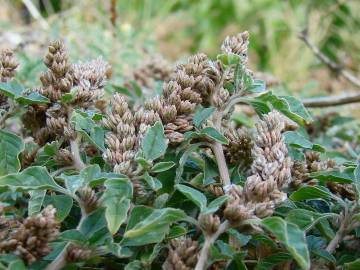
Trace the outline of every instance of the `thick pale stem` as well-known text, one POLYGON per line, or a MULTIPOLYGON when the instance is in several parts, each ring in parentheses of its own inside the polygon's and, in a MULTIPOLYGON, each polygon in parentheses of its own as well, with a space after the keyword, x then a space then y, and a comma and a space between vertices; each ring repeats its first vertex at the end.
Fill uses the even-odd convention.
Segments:
POLYGON ((70 142, 71 152, 73 156, 73 160, 74 166, 76 169, 80 170, 86 167, 81 158, 79 148, 79 142, 81 138, 78 134, 77 137, 75 140, 71 140, 70 142))
POLYGON ((203 246, 195 268, 195 270, 205 270, 207 267, 207 262, 209 257, 210 249, 211 245, 217 240, 219 236, 227 230, 230 226, 228 221, 224 221, 219 227, 217 231, 214 234, 209 236, 210 235, 205 236, 205 241, 203 246))
POLYGON ((213 151, 216 159, 217 161, 219 171, 223 186, 227 186, 231 185, 231 182, 229 173, 224 154, 222 145, 218 142, 214 142, 212 146, 213 151))

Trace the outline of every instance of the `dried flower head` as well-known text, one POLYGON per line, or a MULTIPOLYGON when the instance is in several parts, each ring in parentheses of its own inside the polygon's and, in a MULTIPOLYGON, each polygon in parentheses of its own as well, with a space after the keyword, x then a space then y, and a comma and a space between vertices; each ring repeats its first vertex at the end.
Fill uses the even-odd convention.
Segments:
POLYGON ((199 246, 198 242, 190 239, 176 239, 172 240, 170 245, 169 250, 168 256, 163 266, 163 269, 168 270, 177 270, 179 269, 184 270, 188 270, 192 269, 196 266, 198 253, 199 253, 199 246))
POLYGON ((20 225, 11 232, 9 234, 7 238, 2 240, 0 244, 0 252, 13 253, 23 259, 27 264, 31 264, 40 258, 50 253, 51 249, 49 243, 55 240, 59 233, 59 226, 55 218, 56 209, 51 206, 48 206, 40 213, 34 216, 26 218, 20 225))
POLYGON ((223 53, 230 54, 230 53, 240 55, 243 63, 246 63, 248 58, 247 53, 249 41, 249 34, 246 30, 245 32, 240 33, 235 36, 230 36, 226 37, 221 47, 221 50, 223 53))

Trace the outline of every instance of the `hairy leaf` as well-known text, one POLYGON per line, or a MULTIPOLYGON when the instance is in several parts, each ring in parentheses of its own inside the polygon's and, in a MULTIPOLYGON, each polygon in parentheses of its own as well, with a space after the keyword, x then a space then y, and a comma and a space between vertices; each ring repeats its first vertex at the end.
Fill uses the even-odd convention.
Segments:
POLYGON ((12 173, 18 172, 20 169, 20 162, 18 157, 20 153, 24 150, 24 144, 22 140, 16 135, 11 133, 4 130, 0 130, 0 176, 12 173))

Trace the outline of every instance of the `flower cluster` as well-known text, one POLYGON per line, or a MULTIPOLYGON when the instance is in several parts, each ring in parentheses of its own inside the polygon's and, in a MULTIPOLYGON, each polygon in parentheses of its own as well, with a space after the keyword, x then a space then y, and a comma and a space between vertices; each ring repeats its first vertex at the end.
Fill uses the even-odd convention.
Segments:
POLYGON ((59 225, 55 218, 56 209, 51 206, 48 206, 40 213, 34 216, 28 217, 22 222, 20 222, 5 235, 2 235, 0 246, 0 253, 6 253, 11 252, 22 258, 27 264, 31 264, 40 258, 50 253, 51 249, 49 243, 55 240, 59 233, 59 225))
POLYGON ((272 214, 276 204, 280 203, 286 199, 286 194, 280 190, 287 187, 291 181, 291 173, 292 161, 288 155, 288 151, 283 139, 282 134, 285 128, 285 123, 283 118, 276 110, 264 116, 264 118, 256 126, 256 134, 254 140, 253 155, 254 161, 251 167, 252 175, 248 177, 243 188, 234 185, 229 192, 232 198, 228 203, 224 213, 225 217, 232 223, 239 223, 254 216, 265 217, 272 214))
MULTIPOLYGON (((15 60, 14 53, 10 50, 5 49, 5 50, 0 51, 0 82, 7 82, 7 81, 15 76, 16 70, 19 64, 17 60, 16 59, 15 60)), ((7 99, 4 95, 0 93, 0 109, 5 109, 8 107, 7 104, 7 99)))

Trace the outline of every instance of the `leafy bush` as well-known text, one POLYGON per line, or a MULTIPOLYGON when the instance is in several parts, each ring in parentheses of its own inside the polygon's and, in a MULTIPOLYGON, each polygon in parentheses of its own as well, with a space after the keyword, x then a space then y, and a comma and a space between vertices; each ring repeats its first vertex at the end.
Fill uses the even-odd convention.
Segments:
POLYGON ((216 61, 198 53, 179 65, 169 74, 167 67, 156 62, 147 66, 124 86, 113 86, 105 91, 106 82, 111 76, 111 67, 102 58, 84 63, 70 64, 64 44, 60 41, 51 42, 44 60, 48 70, 40 75, 41 87, 28 90, 14 78, 18 64, 10 51, 2 52, 0 60, 1 94, 0 169, 1 204, 0 265, 2 269, 67 269, 80 268, 129 269, 320 269, 332 269, 339 267, 358 269, 360 262, 358 256, 360 169, 356 160, 356 141, 341 128, 330 131, 335 120, 344 125, 345 120, 334 114, 315 120, 300 101, 291 96, 278 96, 265 89, 265 83, 255 78, 247 67, 248 32, 226 37, 216 61), (164 79, 160 95, 154 97, 154 91, 164 79), (339 149, 345 144, 346 150, 339 149))

